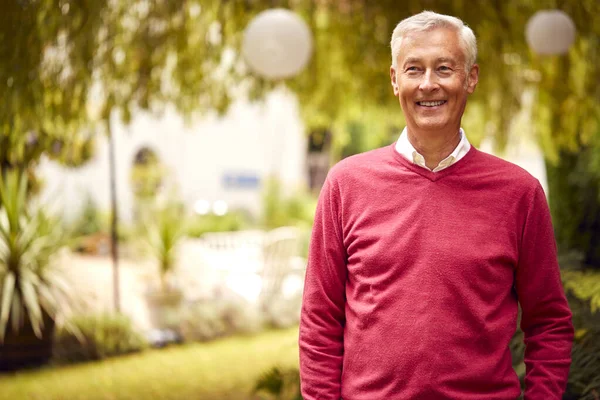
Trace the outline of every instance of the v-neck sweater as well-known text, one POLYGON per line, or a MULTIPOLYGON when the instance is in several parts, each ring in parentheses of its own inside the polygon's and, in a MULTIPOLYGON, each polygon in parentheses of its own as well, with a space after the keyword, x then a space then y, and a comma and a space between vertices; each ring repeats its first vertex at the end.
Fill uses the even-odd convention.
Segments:
POLYGON ((393 145, 344 159, 331 169, 320 194, 310 243, 299 336, 301 385, 304 400, 429 400, 514 400, 520 396, 520 383, 513 369, 508 345, 516 329, 518 302, 522 308, 521 328, 525 331, 526 400, 559 400, 565 388, 569 370, 573 330, 570 311, 562 288, 550 215, 543 189, 537 180, 520 167, 472 147, 460 161, 436 173, 413 164, 397 153, 393 145))

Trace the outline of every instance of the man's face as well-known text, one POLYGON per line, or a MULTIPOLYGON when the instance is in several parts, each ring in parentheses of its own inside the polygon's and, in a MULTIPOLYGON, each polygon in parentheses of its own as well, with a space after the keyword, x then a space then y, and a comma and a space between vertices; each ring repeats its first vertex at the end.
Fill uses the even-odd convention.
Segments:
POLYGON ((402 38, 396 69, 392 66, 390 71, 394 93, 398 98, 406 119, 409 129, 424 131, 453 131, 458 130, 468 95, 474 92, 478 78, 478 66, 474 64, 467 75, 465 55, 459 41, 459 34, 450 28, 437 28, 429 31, 412 33, 402 38))

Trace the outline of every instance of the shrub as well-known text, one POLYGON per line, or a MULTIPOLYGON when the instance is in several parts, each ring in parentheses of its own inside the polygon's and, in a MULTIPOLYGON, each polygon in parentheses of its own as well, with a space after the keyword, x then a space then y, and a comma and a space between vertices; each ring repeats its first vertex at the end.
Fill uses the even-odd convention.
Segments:
POLYGON ((227 330, 225 323, 221 316, 221 311, 216 307, 208 303, 199 302, 187 307, 183 314, 181 324, 181 331, 183 336, 186 341, 208 341, 225 335, 227 330))
POLYGON ((299 371, 294 368, 286 369, 282 369, 278 367, 273 367, 259 378, 253 390, 252 394, 266 395, 268 399, 289 400, 302 400, 300 389, 299 371))
POLYGON ((600 331, 583 331, 578 335, 573 346, 571 371, 569 378, 569 391, 574 394, 578 395, 578 400, 597 400, 600 396, 600 331))
POLYGON ((86 198, 84 206, 76 220, 73 222, 72 233, 76 236, 85 236, 94 234, 100 232, 107 231, 103 217, 91 195, 88 194, 86 198))
POLYGON ((592 268, 584 263, 584 257, 579 251, 562 252, 560 260, 562 269, 562 279, 573 316, 573 322, 576 332, 576 337, 572 352, 572 362, 569 377, 568 393, 573 398, 584 400, 597 400, 600 396, 600 274, 597 269, 592 268))
POLYGON ((47 362, 51 354, 51 339, 54 332, 54 321, 70 314, 74 301, 71 294, 71 286, 66 273, 61 267, 60 259, 64 249, 66 233, 59 219, 47 213, 43 204, 36 205, 28 195, 29 182, 26 174, 14 170, 0 173, 0 369, 13 369, 31 365, 39 365, 47 362))
POLYGON ((180 327, 182 335, 186 341, 206 341, 238 333, 253 333, 259 331, 262 327, 262 322, 257 308, 232 292, 224 290, 217 298, 204 301, 199 301, 187 306, 183 313, 180 327))
MULTIPOLYGON (((570 370, 567 391, 563 399, 592 400, 600 399, 600 339, 599 288, 600 276, 597 272, 581 270, 580 262, 575 259, 570 255, 561 254, 562 278, 570 308, 573 314, 573 322, 576 332, 576 336, 572 351, 572 362, 570 370)), ((518 329, 510 344, 514 367, 523 385, 525 374, 523 332, 518 329)))
POLYGON ((118 314, 103 314, 99 315, 74 317, 70 322, 74 328, 74 332, 60 328, 55 337, 54 350, 54 360, 57 364, 98 360, 114 356, 136 352, 145 349, 147 345, 143 337, 134 329, 130 319, 126 316, 118 314))
MULTIPOLYGON (((111 213, 106 210, 101 210, 91 196, 88 194, 83 207, 76 219, 70 223, 69 230, 69 240, 68 244, 72 251, 85 254, 102 255, 107 255, 110 250, 111 232, 110 234, 111 222, 111 213)), ((129 245, 139 236, 134 226, 120 222, 117 226, 117 235, 119 242, 123 245, 129 245)), ((121 251, 125 248, 122 246, 121 251)))
POLYGON ((155 259, 158 265, 158 269, 162 290, 166 289, 170 279, 173 275, 177 264, 177 249, 185 233, 184 229, 181 222, 185 217, 185 213, 183 205, 174 200, 170 200, 162 204, 157 204, 150 207, 145 211, 145 215, 144 222, 141 227, 141 233, 146 249, 155 259))
POLYGON ((187 225, 186 234, 190 237, 199 238, 204 234, 210 232, 220 232, 237 231, 245 229, 252 224, 251 223, 250 219, 246 214, 241 211, 232 211, 222 216, 211 214, 194 216, 187 225))
POLYGON ((266 184, 263 195, 262 223, 265 228, 270 229, 286 226, 295 226, 301 228, 308 228, 312 227, 314 215, 316 209, 317 199, 309 193, 301 190, 291 194, 285 194, 281 183, 275 179, 270 179, 266 184))

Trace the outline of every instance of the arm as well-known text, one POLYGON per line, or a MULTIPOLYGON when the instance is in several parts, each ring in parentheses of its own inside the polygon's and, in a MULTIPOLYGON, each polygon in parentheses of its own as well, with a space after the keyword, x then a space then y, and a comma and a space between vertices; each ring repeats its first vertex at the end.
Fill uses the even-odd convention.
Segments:
POLYGON ((538 182, 528 208, 522 234, 516 277, 516 285, 518 298, 522 308, 521 328, 524 332, 526 373, 525 382, 525 400, 560 400, 565 390, 571 361, 571 351, 573 336, 572 316, 563 290, 557 258, 557 252, 550 214, 544 193, 538 182))
POLYGON ((345 317, 346 252, 342 240, 340 223, 339 192, 329 176, 322 189, 317 207, 313 228, 309 251, 300 324, 299 344, 300 352, 300 372, 302 395, 305 400, 339 400, 341 396, 341 382, 343 351, 343 337, 345 317))

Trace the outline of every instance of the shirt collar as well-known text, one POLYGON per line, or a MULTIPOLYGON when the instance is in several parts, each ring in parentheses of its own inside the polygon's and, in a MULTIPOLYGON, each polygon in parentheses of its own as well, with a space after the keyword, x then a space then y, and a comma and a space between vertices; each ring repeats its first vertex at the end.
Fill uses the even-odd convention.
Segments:
MULTIPOLYGON (((398 153, 411 162, 427 169, 424 158, 421 154, 419 154, 409 140, 406 127, 405 127, 396 144, 395 148, 398 153)), ((437 168, 434 168, 433 172, 439 171, 455 163, 467 154, 471 146, 462 128, 460 128, 461 139, 459 143, 452 153, 438 164, 437 168)))

